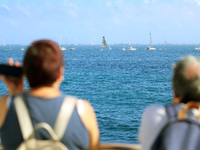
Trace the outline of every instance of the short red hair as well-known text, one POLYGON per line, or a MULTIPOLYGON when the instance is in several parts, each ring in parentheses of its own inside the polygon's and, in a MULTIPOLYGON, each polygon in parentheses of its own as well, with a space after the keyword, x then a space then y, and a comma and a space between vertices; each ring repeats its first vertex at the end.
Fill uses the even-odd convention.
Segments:
POLYGON ((32 43, 28 48, 24 57, 23 64, 23 68, 25 75, 26 75, 31 88, 34 88, 44 86, 50 86, 56 81, 60 67, 65 65, 64 64, 63 55, 59 47, 55 42, 48 40, 40 40, 32 43))

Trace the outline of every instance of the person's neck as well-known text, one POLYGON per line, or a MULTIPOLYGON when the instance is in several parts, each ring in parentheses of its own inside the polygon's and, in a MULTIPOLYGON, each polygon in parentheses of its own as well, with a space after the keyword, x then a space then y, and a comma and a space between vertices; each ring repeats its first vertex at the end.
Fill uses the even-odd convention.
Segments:
POLYGON ((53 87, 55 86, 49 86, 51 87, 47 86, 46 86, 44 87, 32 88, 28 91, 29 93, 30 94, 34 96, 45 98, 53 98, 61 95, 61 93, 59 89, 60 88, 53 87))

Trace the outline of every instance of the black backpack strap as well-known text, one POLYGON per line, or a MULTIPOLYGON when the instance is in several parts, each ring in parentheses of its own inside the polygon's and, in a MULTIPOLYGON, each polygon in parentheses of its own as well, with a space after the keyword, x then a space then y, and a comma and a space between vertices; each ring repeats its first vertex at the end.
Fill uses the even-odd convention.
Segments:
POLYGON ((176 119, 177 117, 178 111, 180 110, 181 106, 178 104, 171 104, 169 105, 165 105, 165 110, 169 121, 172 121, 176 119))
MULTIPOLYGON (((167 140, 165 141, 169 140, 164 138, 166 137, 164 137, 166 133, 166 131, 165 133, 166 128, 172 124, 177 121, 177 116, 178 112, 181 107, 179 104, 171 104, 163 106, 165 107, 165 109, 168 121, 167 122, 162 128, 155 139, 155 140, 152 144, 152 148, 151 146, 150 150, 169 150, 166 147, 166 145, 164 141, 167 140)), ((175 150, 174 148, 173 150, 175 150)))

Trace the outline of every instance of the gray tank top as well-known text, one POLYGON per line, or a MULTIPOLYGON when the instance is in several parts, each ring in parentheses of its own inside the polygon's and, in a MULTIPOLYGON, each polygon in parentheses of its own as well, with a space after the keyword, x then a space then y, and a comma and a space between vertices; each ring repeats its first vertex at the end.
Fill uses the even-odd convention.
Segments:
MULTIPOLYGON (((32 122, 33 126, 36 124, 40 122, 45 122, 47 123, 53 128, 58 114, 61 106, 64 99, 65 95, 62 94, 61 96, 55 98, 49 99, 45 99, 37 97, 32 96, 28 93, 24 93, 23 95, 25 100, 26 105, 27 105, 32 122)), ((75 107, 70 120, 67 128, 63 137, 62 142, 67 146, 69 150, 83 150, 88 149, 89 145, 89 134, 87 130, 83 124, 77 111, 77 108, 75 107)), ((4 147, 5 150, 13 150, 17 148, 17 147, 23 140, 19 125, 17 118, 15 109, 14 105, 13 96, 11 99, 10 106, 7 113, 4 124, 0 130, 1 134, 0 133, 2 143, 4 147)), ((37 139, 48 139, 49 137, 48 133, 45 130, 41 129, 36 132, 35 135, 37 139)))

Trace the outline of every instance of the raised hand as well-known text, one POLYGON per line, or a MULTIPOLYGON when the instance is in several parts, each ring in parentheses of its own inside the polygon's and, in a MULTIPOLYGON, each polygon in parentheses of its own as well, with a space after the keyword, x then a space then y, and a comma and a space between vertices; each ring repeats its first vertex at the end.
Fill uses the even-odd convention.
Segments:
MULTIPOLYGON (((21 77, 17 78, 11 78, 4 75, 0 75, 0 79, 4 82, 8 90, 10 95, 13 95, 23 92, 24 88, 23 74, 21 77)), ((11 58, 9 58, 8 61, 8 65, 12 66, 13 65, 19 67, 22 65, 18 62, 16 61, 14 64, 14 60, 11 58)))

